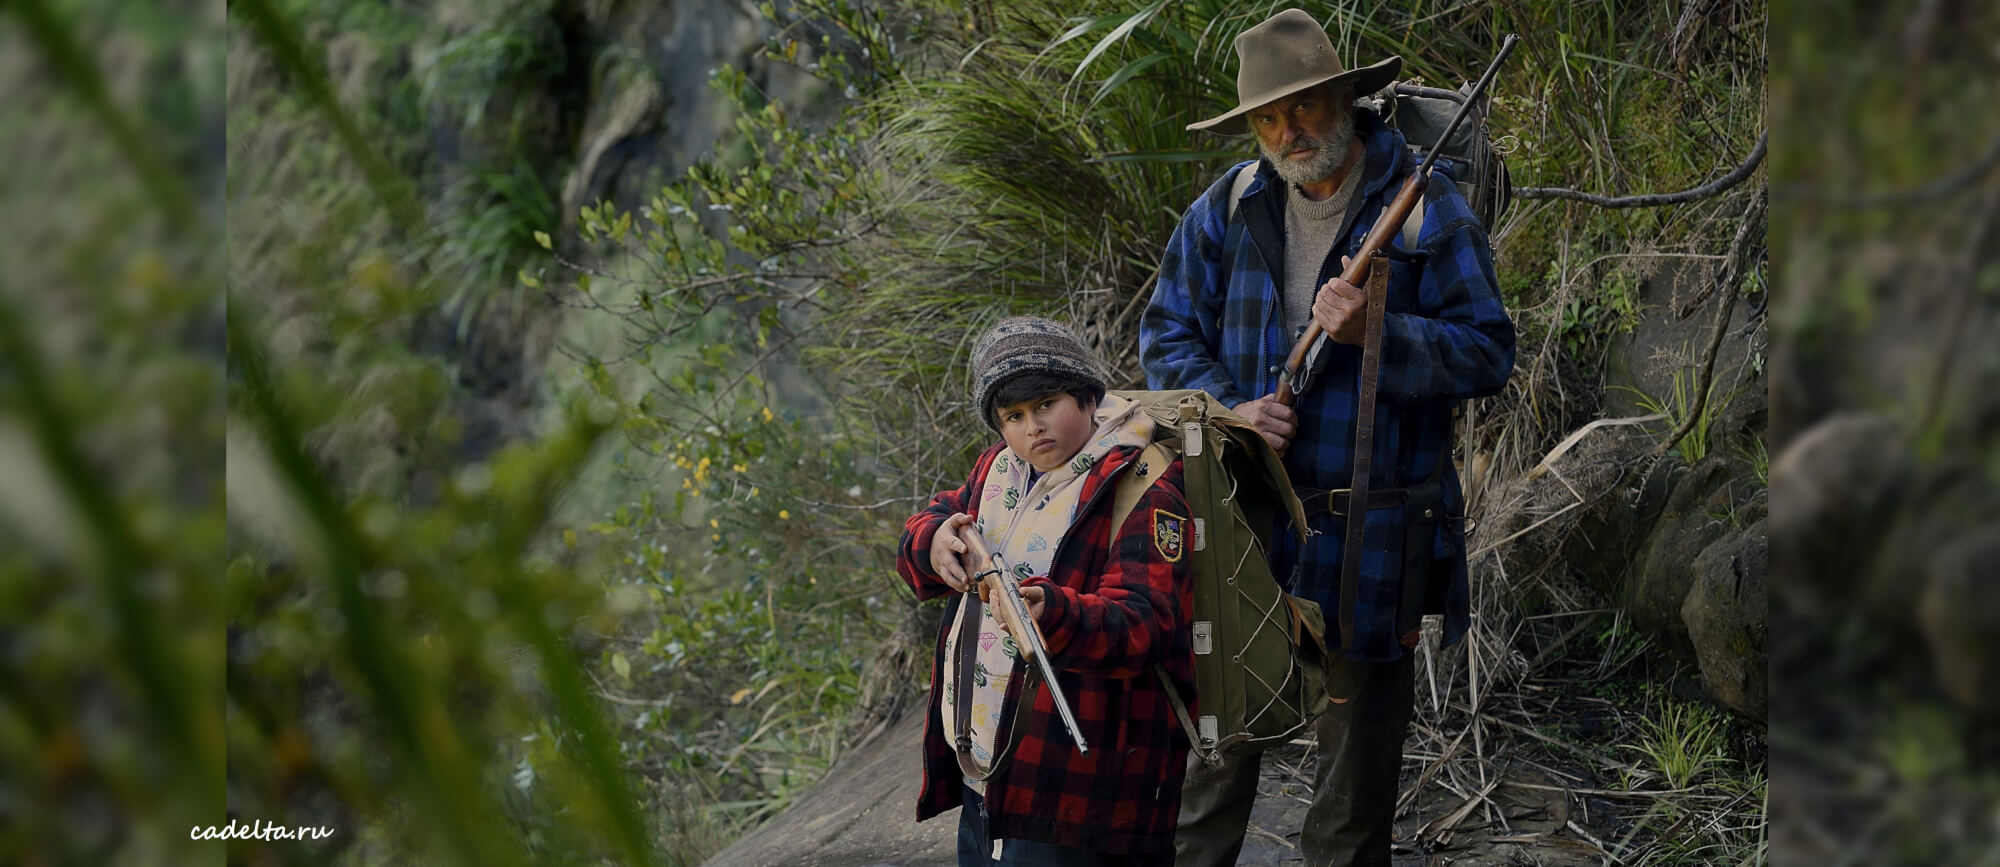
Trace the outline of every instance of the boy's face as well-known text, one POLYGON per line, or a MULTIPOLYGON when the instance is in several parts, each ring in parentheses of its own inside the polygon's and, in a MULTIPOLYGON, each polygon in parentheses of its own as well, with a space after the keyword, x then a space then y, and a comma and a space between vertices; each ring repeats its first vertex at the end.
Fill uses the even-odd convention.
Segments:
POLYGON ((1083 448, 1095 431, 1094 415, 1096 403, 1081 404, 1065 391, 996 408, 1002 437, 1015 455, 1029 462, 1037 471, 1048 472, 1066 464, 1083 448))

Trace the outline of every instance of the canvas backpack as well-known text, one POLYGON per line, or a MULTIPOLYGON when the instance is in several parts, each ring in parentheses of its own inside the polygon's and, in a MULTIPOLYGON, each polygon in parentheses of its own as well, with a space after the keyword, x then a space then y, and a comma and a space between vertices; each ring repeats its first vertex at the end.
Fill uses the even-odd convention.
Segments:
MULTIPOLYGON (((1487 120, 1491 97, 1483 97, 1475 103, 1448 143, 1438 141, 1473 84, 1467 83, 1455 91, 1400 82, 1366 98, 1389 124, 1402 132, 1407 144, 1419 162, 1433 149, 1439 150, 1440 159, 1452 161, 1451 175, 1459 191, 1489 234, 1497 228, 1497 222, 1512 202, 1512 185, 1502 155, 1493 148, 1487 120)), ((1420 212, 1413 215, 1413 222, 1420 222, 1420 212)))
POLYGON ((1266 554, 1282 510, 1303 543, 1306 520, 1277 455, 1250 423, 1201 390, 1110 392, 1138 403, 1155 422, 1154 440, 1116 484, 1112 518, 1115 535, 1147 489, 1176 457, 1181 458, 1191 537, 1183 541, 1193 593, 1192 628, 1198 715, 1192 715, 1162 667, 1156 669, 1197 756, 1214 765, 1224 754, 1279 745, 1302 733, 1325 705, 1324 618, 1317 603, 1286 593, 1271 573, 1266 554))
MULTIPOLYGON (((1489 235, 1512 201, 1511 179, 1501 154, 1492 147, 1487 125, 1488 100, 1481 98, 1440 153, 1440 159, 1453 162, 1450 172, 1457 188, 1489 235)), ((1435 147, 1472 84, 1468 83, 1458 92, 1405 83, 1398 83, 1356 101, 1380 114, 1386 123, 1402 132, 1415 160, 1420 163, 1435 147)), ((1413 251, 1424 216, 1424 200, 1420 197, 1402 228, 1401 248, 1413 251)), ((1233 220, 1239 202, 1255 173, 1247 168, 1236 176, 1227 202, 1228 217, 1233 220)))

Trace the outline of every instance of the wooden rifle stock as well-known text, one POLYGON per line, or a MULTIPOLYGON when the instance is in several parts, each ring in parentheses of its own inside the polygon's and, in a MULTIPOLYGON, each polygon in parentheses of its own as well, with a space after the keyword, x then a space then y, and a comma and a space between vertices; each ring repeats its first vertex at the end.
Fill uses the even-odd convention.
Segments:
MULTIPOLYGON (((1365 286, 1373 258, 1389 240, 1397 236, 1427 187, 1428 173, 1419 171, 1411 174, 1366 237, 1358 253, 1351 259, 1340 278, 1355 287, 1365 286)), ((1286 359, 1276 393, 1276 400, 1287 407, 1294 405, 1297 396, 1292 384, 1298 380, 1309 352, 1317 339, 1325 333, 1317 321, 1311 320, 1286 359)))
MULTIPOLYGON (((1086 742, 1049 659, 1044 637, 1021 594, 1019 583, 1009 572, 1003 558, 991 550, 978 530, 969 526, 960 529, 960 538, 966 542, 968 551, 962 556, 967 570, 978 582, 977 592, 981 601, 995 606, 997 615, 1013 638, 1023 657, 1036 663, 1056 707, 1080 754, 1088 754, 1086 742)), ((972 648, 960 647, 960 653, 972 652, 972 648)))

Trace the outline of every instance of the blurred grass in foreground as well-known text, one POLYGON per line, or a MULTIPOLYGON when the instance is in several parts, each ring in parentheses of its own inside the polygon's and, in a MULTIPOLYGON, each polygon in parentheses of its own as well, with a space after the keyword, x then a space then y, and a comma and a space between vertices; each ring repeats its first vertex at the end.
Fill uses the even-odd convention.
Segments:
POLYGON ((221 164, 219 7, 160 11, 119 3, 55 3, 35 0, 0 5, 0 330, 0 745, 0 862, 15 864, 184 863, 203 854, 187 830, 223 814, 224 737, 218 572, 224 543, 221 260, 214 186, 221 164))
MULTIPOLYGON (((8 652, 0 686, 0 862, 34 864, 403 861, 485 864, 662 860, 575 659, 571 632, 607 610, 603 597, 578 583, 560 546, 543 545, 542 521, 610 418, 579 406, 547 437, 452 471, 446 489, 397 499, 350 496, 327 463, 327 409, 362 413, 425 401, 420 378, 370 382, 366 363, 339 370, 308 354, 270 354, 272 312, 223 296, 225 243, 221 235, 223 6, 157 10, 133 4, 20 2, 0 8, 0 258, 0 644, 8 652), (189 830, 236 821, 332 827, 326 842, 195 842, 189 830), (521 767, 545 784, 523 796, 521 767)), ((336 127, 351 128, 297 34, 271 3, 239 2, 231 8, 336 127)), ((397 303, 333 322, 331 330, 367 359, 369 328, 427 299, 419 276, 369 272, 373 287, 406 292, 397 303)), ((407 200, 360 135, 340 139, 386 209, 412 229, 407 200)), ((304 289, 349 297, 346 285, 304 289)))

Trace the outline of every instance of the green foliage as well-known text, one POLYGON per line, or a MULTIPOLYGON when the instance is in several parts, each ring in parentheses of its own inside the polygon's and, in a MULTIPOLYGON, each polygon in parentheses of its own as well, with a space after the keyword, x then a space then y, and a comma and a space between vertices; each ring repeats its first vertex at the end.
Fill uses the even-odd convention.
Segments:
POLYGON ((0 679, 0 796, 9 806, 0 827, 0 863, 184 863, 209 855, 187 829, 225 820, 223 622, 215 577, 225 540, 219 329, 224 310, 214 289, 222 271, 212 181, 219 169, 191 131, 213 130, 220 114, 217 89, 196 87, 222 71, 215 23, 202 17, 114 3, 27 1, 0 8, 0 154, 0 366, 0 630, 9 652, 0 679))
MULTIPOLYGON (((1724 751, 1725 718, 1720 713, 1697 703, 1663 700, 1655 717, 1644 720, 1640 742, 1626 747, 1643 755, 1650 765, 1649 772, 1670 790, 1686 789, 1702 778, 1717 771, 1731 762, 1724 751)), ((1626 788, 1635 788, 1640 778, 1627 779, 1626 788)))
POLYGON ((1901 786, 1916 789, 1932 784, 1954 768, 1961 767, 1966 757, 1959 726, 1949 711, 1938 707, 1916 706, 1900 708, 1875 750, 1901 786))
POLYGON ((1768 449, 1762 437, 1750 438, 1747 444, 1739 447, 1738 454, 1750 468, 1759 488, 1767 489, 1769 482, 1769 460, 1768 449))
MULTIPOLYGON (((553 196, 565 127, 545 85, 585 68, 599 82, 634 74, 631 46, 570 58, 554 4, 524 0, 414 14, 399 3, 246 2, 231 6, 229 281, 241 303, 230 358, 267 363, 270 381, 235 386, 246 502, 226 586, 234 620, 251 625, 230 662, 232 771, 249 809, 286 819, 330 800, 356 822, 353 860, 699 860, 741 829, 772 814, 827 769, 882 693, 921 685, 928 652, 901 656, 910 596, 889 568, 901 521, 942 485, 955 484, 990 433, 962 409, 963 359, 979 328, 1007 312, 1058 313, 1076 322, 1126 383, 1136 381, 1136 319, 1179 211, 1248 146, 1182 129, 1234 102, 1231 35, 1279 6, 1148 2, 991 4, 814 0, 762 9, 775 34, 756 63, 787 63, 820 79, 830 104, 787 104, 761 89, 762 73, 725 65, 712 78, 736 113, 732 134, 638 208, 592 203, 566 238, 553 196), (526 342, 514 335, 560 312, 573 364, 549 371, 557 412, 541 438, 502 449, 472 425, 468 355, 526 342), (461 148, 448 156, 431 147, 441 127, 461 148)), ((1654 49, 1677 9, 1559 4, 1338 3, 1318 6, 1347 58, 1402 53, 1411 72, 1448 87, 1478 71, 1503 31, 1531 36, 1500 82, 1497 121, 1520 181, 1620 192, 1687 187, 1742 152, 1758 126, 1754 64, 1681 61, 1762 27, 1756 6, 1725 2, 1691 48, 1654 49)), ((1665 213, 1517 206, 1499 238, 1502 286, 1521 314, 1523 347, 1553 341, 1588 366, 1636 315, 1640 269, 1601 256, 1567 275, 1547 263, 1568 251, 1709 245, 1718 231, 1701 206, 1665 213)), ((1611 636, 1606 664, 1625 665, 1644 645, 1611 636)))
POLYGON ((1650 414, 1664 414, 1666 431, 1675 431, 1692 413, 1697 416, 1695 423, 1675 445, 1676 452, 1690 465, 1698 462, 1708 454, 1713 423, 1734 396, 1734 392, 1719 397, 1714 394, 1715 383, 1711 380, 1708 398, 1696 407, 1700 370, 1694 367, 1675 367, 1670 374, 1670 392, 1660 396, 1651 395, 1630 386, 1613 386, 1633 395, 1640 408, 1650 414))
MULTIPOLYGON (((412 350, 443 310, 456 310, 459 335, 490 322, 477 282, 495 277, 555 211, 537 169, 513 155, 505 173, 470 167, 462 203, 446 202, 445 213, 475 215, 418 227, 401 208, 411 186, 392 146, 378 151, 360 129, 391 130, 406 117, 345 105, 285 14, 266 2, 234 6, 251 26, 239 46, 253 81, 266 59, 296 82, 297 92, 247 86, 241 94, 247 161, 232 161, 232 192, 246 195, 235 276, 257 292, 233 297, 229 321, 233 419, 231 495, 239 506, 228 585, 231 620, 247 626, 232 646, 229 683, 232 804, 246 815, 297 824, 333 821, 349 833, 334 848, 354 859, 491 863, 677 860, 663 845, 713 838, 673 786, 651 786, 657 815, 644 813, 622 744, 581 660, 632 604, 593 576, 600 564, 555 542, 547 525, 561 493, 617 418, 614 404, 576 401, 545 437, 500 448, 469 443, 453 373, 441 359, 412 350), (256 160, 273 139, 323 127, 343 131, 332 145, 298 148, 299 159, 331 168, 332 183, 284 174, 298 163, 256 160), (302 188, 311 194, 300 208, 288 200, 302 188), (302 230, 290 219, 322 220, 302 230)), ((519 64, 511 49, 481 54, 466 47, 451 62, 519 64)))
MULTIPOLYGON (((1614 267, 1600 279, 1587 286, 1571 288, 1575 294, 1564 302, 1557 327, 1564 347, 1572 358, 1599 364, 1611 340, 1620 334, 1629 334, 1638 323, 1640 311, 1639 280, 1626 269, 1614 267)), ((1551 281, 1559 281, 1561 276, 1551 275, 1551 281)))

